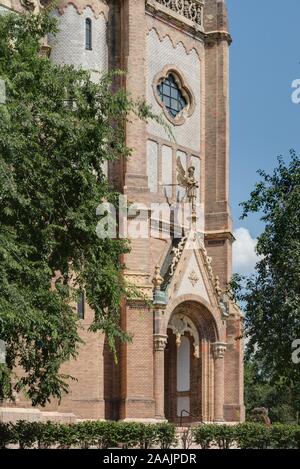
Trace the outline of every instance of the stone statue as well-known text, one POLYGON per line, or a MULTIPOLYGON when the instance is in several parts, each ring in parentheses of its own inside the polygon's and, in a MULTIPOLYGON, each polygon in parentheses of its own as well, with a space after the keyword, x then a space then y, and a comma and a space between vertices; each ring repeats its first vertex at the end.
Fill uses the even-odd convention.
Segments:
POLYGON ((196 212, 197 190, 199 187, 198 183, 195 177, 195 166, 190 166, 186 172, 182 165, 179 156, 177 159, 177 180, 179 185, 186 188, 186 194, 187 198, 191 205, 192 213, 196 212))
POLYGON ((160 288, 162 284, 164 279, 163 278, 160 273, 160 267, 161 266, 157 265, 155 267, 155 273, 152 281, 155 290, 160 290, 160 288))

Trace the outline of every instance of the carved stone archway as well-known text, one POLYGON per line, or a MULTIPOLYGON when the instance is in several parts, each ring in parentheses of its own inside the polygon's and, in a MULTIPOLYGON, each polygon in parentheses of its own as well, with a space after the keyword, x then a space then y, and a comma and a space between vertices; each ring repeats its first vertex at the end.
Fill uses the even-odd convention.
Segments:
POLYGON ((171 317, 167 331, 167 341, 165 353, 165 413, 167 419, 176 423, 202 420, 202 391, 201 387, 202 375, 202 365, 200 332, 191 318, 185 312, 179 308, 171 317))
POLYGON ((176 306, 165 328, 158 327, 155 337, 155 357, 157 381, 159 385, 156 395, 157 407, 159 416, 175 423, 179 423, 181 411, 185 409, 190 413, 184 413, 182 423, 188 423, 194 421, 201 421, 206 422, 223 420, 224 406, 224 358, 226 350, 226 343, 222 342, 213 316, 210 311, 203 306, 192 301, 187 301, 176 306), (164 400, 162 395, 164 389, 164 400))

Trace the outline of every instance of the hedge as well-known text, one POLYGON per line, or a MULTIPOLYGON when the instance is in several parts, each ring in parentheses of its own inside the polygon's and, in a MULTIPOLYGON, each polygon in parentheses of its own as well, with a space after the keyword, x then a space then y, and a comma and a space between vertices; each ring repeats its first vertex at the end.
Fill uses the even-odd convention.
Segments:
MULTIPOLYGON (((152 424, 132 423, 105 421, 86 421, 74 424, 67 424, 18 421, 16 424, 6 423, 0 423, 0 450, 5 448, 12 444, 19 445, 20 448, 57 448, 61 449, 74 448, 82 448, 86 449, 92 447, 101 449, 114 448, 139 448, 143 449, 158 448, 166 449, 177 445, 176 432, 176 427, 170 423, 152 424)), ((217 448, 224 449, 236 448, 247 449, 300 449, 300 425, 293 425, 275 424, 271 426, 249 422, 244 424, 232 425, 203 424, 192 427, 193 442, 203 449, 217 448)))
POLYGON ((211 424, 199 425, 193 428, 193 438, 195 443, 204 449, 208 449, 214 447, 221 449, 228 449, 232 447, 243 449, 300 449, 300 425, 294 425, 275 424, 271 426, 267 426, 263 424, 255 423, 244 423, 233 426, 211 424))
POLYGON ((113 448, 117 447, 122 448, 136 448, 147 449, 153 447, 157 447, 165 449, 175 446, 177 442, 176 435, 176 429, 174 425, 166 423, 158 424, 148 424, 105 421, 87 421, 74 424, 64 424, 48 422, 46 423, 36 422, 18 421, 15 425, 8 423, 0 423, 0 448, 4 449, 11 444, 17 444, 22 449, 35 447, 43 449, 51 448, 66 449, 75 447, 87 449, 91 447, 95 447, 101 449, 113 448))

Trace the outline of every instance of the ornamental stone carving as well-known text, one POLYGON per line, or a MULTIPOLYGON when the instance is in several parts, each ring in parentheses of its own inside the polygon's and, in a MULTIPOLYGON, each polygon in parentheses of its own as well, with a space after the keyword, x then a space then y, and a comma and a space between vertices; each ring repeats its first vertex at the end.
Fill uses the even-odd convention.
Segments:
POLYGON ((195 271, 193 270, 190 274, 188 278, 190 281, 193 287, 197 286, 196 285, 199 281, 200 280, 199 277, 195 271))
POLYGON ((157 351, 164 351, 167 343, 167 337, 166 335, 162 335, 156 334, 158 335, 154 335, 154 350, 157 351))
POLYGON ((170 271, 170 275, 171 277, 174 275, 176 267, 181 257, 182 253, 184 249, 185 244, 187 240, 187 237, 184 237, 180 242, 177 248, 175 246, 172 250, 172 251, 174 254, 171 265, 170 271))
POLYGON ((195 358, 200 358, 200 341, 198 332, 195 326, 191 320, 186 316, 182 313, 176 313, 171 319, 168 327, 172 330, 176 337, 176 344, 179 348, 181 344, 181 337, 187 332, 193 337, 194 341, 194 354, 195 358))
POLYGON ((215 284, 215 278, 213 274, 212 265, 212 258, 209 256, 207 251, 203 240, 200 240, 200 248, 202 251, 203 252, 205 265, 207 269, 210 280, 215 284))
POLYGON ((202 26, 203 20, 203 0, 147 0, 147 4, 149 4, 155 8, 156 4, 158 6, 160 5, 165 8, 186 19, 196 24, 197 25, 202 26))
POLYGON ((215 279, 215 289, 218 297, 221 297, 222 293, 222 290, 220 286, 220 281, 219 276, 216 276, 215 279))
POLYGON ((150 280, 150 275, 142 272, 126 271, 124 276, 128 286, 129 292, 130 290, 132 294, 130 299, 135 300, 152 299, 153 295, 153 291, 150 280), (134 296, 136 292, 136 297, 134 296))
POLYGON ((212 352, 215 359, 222 359, 224 358, 227 346, 227 344, 225 343, 217 342, 212 344, 212 352))

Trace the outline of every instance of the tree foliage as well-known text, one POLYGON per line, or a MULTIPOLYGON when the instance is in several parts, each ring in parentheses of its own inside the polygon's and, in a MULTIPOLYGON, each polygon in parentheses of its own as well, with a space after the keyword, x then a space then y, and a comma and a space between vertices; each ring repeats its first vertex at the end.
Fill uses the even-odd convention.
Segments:
POLYGON ((86 299, 94 312, 93 331, 104 331, 113 350, 117 339, 122 341, 130 339, 119 327, 119 306, 126 289, 122 274, 122 255, 129 250, 126 240, 99 239, 96 234, 97 219, 96 208, 104 200, 115 201, 117 195, 109 189, 102 165, 107 161, 130 156, 130 150, 125 146, 124 123, 132 111, 143 117, 147 115, 146 106, 132 101, 124 90, 111 92, 111 76, 104 76, 98 84, 91 81, 89 73, 69 66, 57 66, 40 53, 41 42, 47 33, 56 34, 56 21, 45 14, 36 16, 5 15, 0 17, 0 77, 6 84, 6 103, 0 105, 0 299, 1 339, 5 340, 7 349, 7 364, 0 366, 0 399, 9 396, 13 390, 25 392, 34 405, 44 405, 51 396, 59 398, 68 388, 66 377, 60 373, 61 364, 76 356, 79 342, 77 319, 71 304, 79 290, 85 290, 86 299), (11 373, 18 364, 22 371, 17 377, 11 373))
POLYGON ((300 409, 300 389, 299 382, 294 385, 289 385, 272 381, 272 376, 268 375, 263 367, 262 368, 257 360, 253 360, 245 362, 245 395, 246 419, 250 421, 253 417, 253 410, 262 407, 268 409, 268 415, 272 423, 299 423, 300 409))
POLYGON ((241 288, 237 289, 236 278, 234 282, 234 290, 239 292, 239 299, 244 302, 245 318, 245 331, 247 338, 247 357, 258 361, 260 368, 271 383, 295 386, 300 382, 300 365, 292 362, 292 345, 295 340, 300 338, 300 161, 295 152, 291 150, 287 163, 282 157, 278 158, 278 166, 271 175, 263 171, 258 171, 262 181, 256 184, 249 201, 243 203, 243 218, 252 212, 261 214, 261 219, 265 225, 263 233, 258 237, 257 252, 261 256, 256 266, 255 275, 243 281, 241 288))

